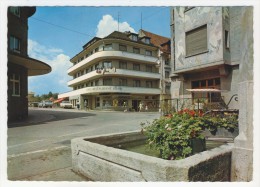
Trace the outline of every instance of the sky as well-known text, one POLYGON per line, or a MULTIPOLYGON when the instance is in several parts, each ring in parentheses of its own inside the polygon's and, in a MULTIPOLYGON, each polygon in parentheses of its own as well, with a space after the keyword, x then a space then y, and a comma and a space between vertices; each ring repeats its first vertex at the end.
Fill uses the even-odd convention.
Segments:
POLYGON ((69 60, 83 49, 81 47, 95 36, 104 37, 116 30, 118 30, 118 19, 119 21, 119 31, 125 31, 138 32, 141 28, 150 32, 167 37, 170 37, 170 8, 165 6, 153 7, 129 7, 118 7, 114 6, 102 7, 89 7, 85 6, 79 7, 65 7, 37 7, 36 13, 31 17, 29 19, 28 23, 29 27, 28 34, 28 55, 33 58, 40 60, 48 64, 52 67, 52 72, 44 75, 29 77, 28 90, 33 92, 37 95, 47 94, 51 91, 53 93, 64 93, 73 89, 67 86, 67 82, 73 78, 67 75, 67 69, 73 65, 69 60))

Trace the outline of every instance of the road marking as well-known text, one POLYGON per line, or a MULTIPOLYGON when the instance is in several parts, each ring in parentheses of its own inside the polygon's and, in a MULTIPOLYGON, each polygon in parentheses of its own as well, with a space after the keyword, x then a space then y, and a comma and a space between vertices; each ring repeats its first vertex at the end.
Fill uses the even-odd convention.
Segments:
POLYGON ((29 142, 24 143, 20 144, 19 144, 8 146, 9 148, 13 147, 17 147, 23 145, 30 144, 34 143, 48 140, 49 139, 43 139, 41 140, 40 140, 29 142))

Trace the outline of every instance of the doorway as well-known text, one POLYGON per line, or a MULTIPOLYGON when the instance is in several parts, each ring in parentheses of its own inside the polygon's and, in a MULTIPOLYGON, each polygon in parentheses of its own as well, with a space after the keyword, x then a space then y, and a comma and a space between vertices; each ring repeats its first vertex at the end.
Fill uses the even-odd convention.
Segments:
POLYGON ((138 107, 140 102, 142 101, 140 100, 132 100, 132 109, 135 109, 133 110, 138 111, 138 107))

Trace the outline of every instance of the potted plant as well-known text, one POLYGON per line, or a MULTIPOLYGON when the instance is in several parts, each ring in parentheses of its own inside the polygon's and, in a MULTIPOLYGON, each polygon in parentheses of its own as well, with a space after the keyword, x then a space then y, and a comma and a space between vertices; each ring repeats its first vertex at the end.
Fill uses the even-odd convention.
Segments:
POLYGON ((218 128, 224 128, 232 132, 237 127, 238 121, 238 115, 232 115, 222 116, 220 115, 210 116, 203 115, 202 110, 193 110, 185 109, 178 112, 156 119, 150 123, 141 123, 142 128, 142 132, 147 138, 147 142, 150 146, 150 148, 160 151, 160 157, 164 159, 172 160, 176 160, 185 158, 197 152, 204 151, 205 149, 205 138, 202 132, 207 128, 213 135, 216 134, 218 128), (200 148, 193 145, 199 145, 202 147, 200 148))

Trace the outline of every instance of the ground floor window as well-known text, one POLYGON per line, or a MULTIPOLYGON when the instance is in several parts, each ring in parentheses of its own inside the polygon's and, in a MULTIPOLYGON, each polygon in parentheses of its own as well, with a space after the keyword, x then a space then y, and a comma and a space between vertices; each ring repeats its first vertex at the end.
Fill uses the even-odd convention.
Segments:
POLYGON ((12 95, 13 96, 20 96, 20 75, 18 74, 12 74, 9 81, 9 88, 12 95))
MULTIPOLYGON (((209 79, 201 80, 192 81, 192 89, 204 89, 209 88, 220 89, 221 85, 221 81, 219 77, 217 78, 213 78, 209 79)), ((204 98, 209 99, 210 97, 212 102, 217 101, 221 98, 221 96, 220 92, 210 92, 212 93, 206 92, 196 92, 198 93, 193 93, 193 98, 204 98)))
POLYGON ((112 98, 111 97, 107 98, 105 97, 104 96, 103 101, 102 103, 104 108, 107 108, 113 106, 112 103, 112 98))
POLYGON ((100 97, 96 97, 96 107, 100 107, 100 97))

